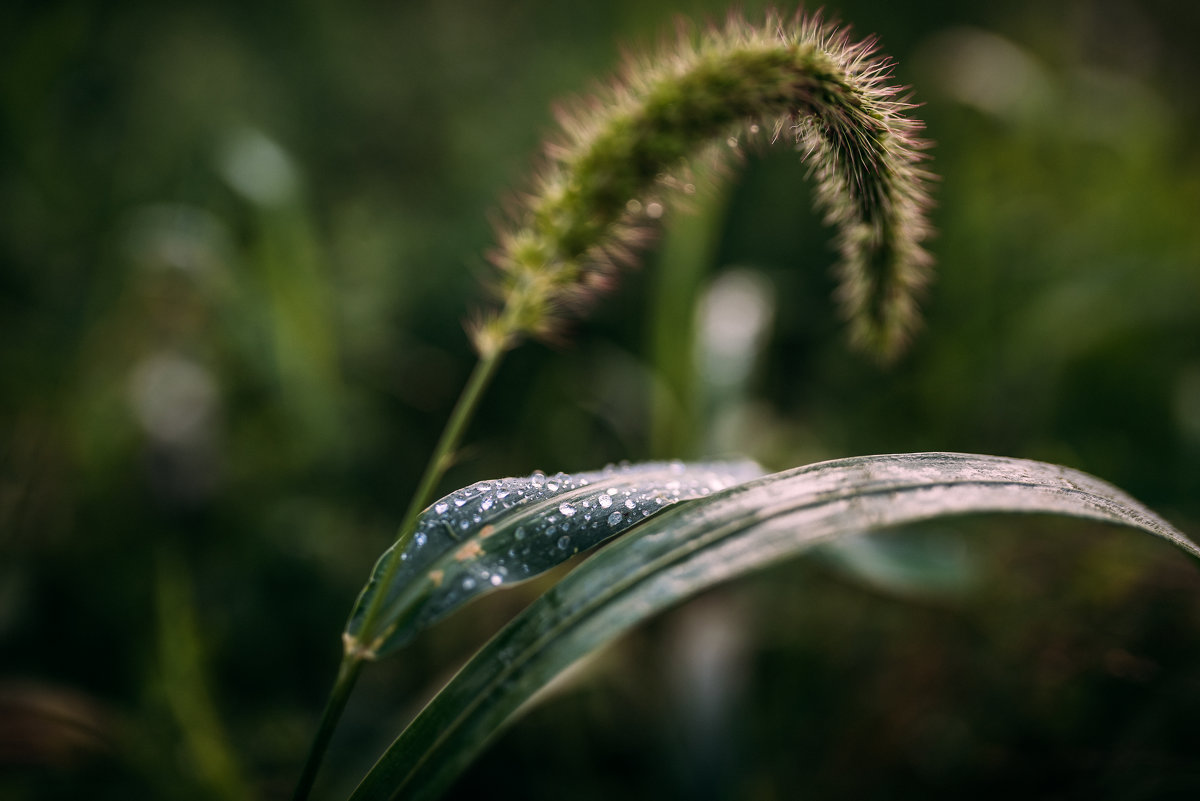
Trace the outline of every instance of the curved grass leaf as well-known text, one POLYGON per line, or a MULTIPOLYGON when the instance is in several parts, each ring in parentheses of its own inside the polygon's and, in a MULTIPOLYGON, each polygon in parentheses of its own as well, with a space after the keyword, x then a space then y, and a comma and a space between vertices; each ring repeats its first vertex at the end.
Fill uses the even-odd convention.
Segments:
POLYGON ((646 522, 581 565, 486 644, 398 738, 360 784, 351 801, 434 798, 444 790, 523 703, 564 668, 659 611, 720 582, 796 554, 838 536, 946 516, 990 512, 1051 513, 1128 525, 1164 538, 1200 558, 1200 547, 1117 488, 1086 474, 1041 462, 973 455, 932 453, 865 457, 833 461, 763 477, 682 506, 646 522))
POLYGON ((547 476, 539 471, 529 476, 478 482, 441 498, 420 514, 411 537, 405 537, 383 554, 355 605, 345 631, 348 650, 365 641, 371 643, 365 654, 376 657, 400 647, 418 632, 480 594, 536 576, 678 502, 701 497, 761 475, 763 470, 750 461, 696 463, 664 462, 609 467, 601 471, 547 476), (378 592, 386 593, 375 633, 362 631, 367 612, 378 592), (390 561, 398 548, 400 561, 387 580, 390 561))

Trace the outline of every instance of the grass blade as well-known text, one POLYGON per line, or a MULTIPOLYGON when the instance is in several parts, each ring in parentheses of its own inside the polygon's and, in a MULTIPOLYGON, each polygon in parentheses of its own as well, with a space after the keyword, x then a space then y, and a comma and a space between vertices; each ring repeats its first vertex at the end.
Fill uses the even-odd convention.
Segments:
POLYGON ((418 799, 437 797, 527 699, 564 668, 657 612, 715 584, 788 557, 836 537, 935 518, 986 512, 1050 513, 1127 525, 1158 535, 1200 558, 1198 545, 1115 487, 1081 472, 1045 463, 999 457, 937 453, 852 458, 819 464, 759 478, 673 510, 648 521, 588 560, 491 640, 404 731, 364 779, 351 801, 371 801, 399 797, 418 799))
POLYGON ((678 502, 701 497, 761 475, 762 470, 750 461, 691 464, 662 462, 608 468, 602 471, 547 476, 539 471, 528 477, 477 482, 437 501, 419 515, 412 536, 404 538, 383 554, 358 600, 345 630, 348 653, 361 646, 365 655, 375 658, 399 647, 420 631, 484 592, 529 579, 606 540, 678 502), (377 593, 386 593, 376 633, 362 631, 366 613, 377 593), (399 567, 387 573, 395 550, 400 549, 399 567))

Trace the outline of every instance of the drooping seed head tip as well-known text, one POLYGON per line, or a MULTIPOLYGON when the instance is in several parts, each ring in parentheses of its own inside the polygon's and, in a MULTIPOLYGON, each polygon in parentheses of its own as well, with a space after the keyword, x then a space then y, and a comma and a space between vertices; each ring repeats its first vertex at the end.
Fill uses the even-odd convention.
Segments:
POLYGON ((876 37, 852 41, 847 28, 798 12, 789 19, 774 10, 757 26, 734 12, 723 25, 678 25, 673 43, 664 44, 655 60, 629 53, 617 79, 588 96, 556 107, 561 132, 549 142, 531 193, 515 206, 494 258, 502 272, 501 293, 505 306, 495 326, 512 326, 505 340, 554 334, 566 313, 583 308, 597 292, 611 286, 618 271, 645 242, 645 224, 660 216, 665 204, 676 205, 687 163, 702 153, 716 162, 740 156, 748 134, 770 130, 770 142, 791 134, 805 152, 817 184, 816 203, 839 232, 841 302, 855 342, 883 354, 896 353, 916 326, 916 295, 928 279, 929 258, 921 243, 929 237, 926 158, 920 123, 907 116, 913 105, 908 90, 890 84, 894 63, 880 54, 876 37), (735 147, 720 146, 734 136, 735 147))

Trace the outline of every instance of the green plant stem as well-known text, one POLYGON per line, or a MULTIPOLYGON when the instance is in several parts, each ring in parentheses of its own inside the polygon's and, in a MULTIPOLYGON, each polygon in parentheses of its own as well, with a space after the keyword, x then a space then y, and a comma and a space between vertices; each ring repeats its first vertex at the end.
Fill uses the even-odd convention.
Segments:
MULTIPOLYGON (((398 567, 405 540, 412 536, 414 526, 419 515, 432 498, 433 491, 452 462, 460 441, 484 391, 495 373, 504 351, 495 348, 481 356, 459 398, 414 494, 399 529, 397 547, 393 548, 379 580, 382 587, 389 586, 398 567)), ((347 655, 373 659, 376 622, 386 593, 380 592, 375 594, 364 616, 359 639, 346 642, 347 655)))
MULTIPOLYGON (((400 537, 409 536, 419 514, 428 504, 437 485, 452 462, 466 427, 474 413, 485 389, 490 382, 502 358, 504 351, 497 349, 479 359, 450 417, 409 506, 400 528, 400 537)), ((369 610, 364 629, 369 629, 377 604, 369 610)), ((398 550, 391 561, 398 563, 398 550)))
POLYGON ((704 282, 715 267, 722 219, 728 195, 714 171, 697 174, 695 180, 699 190, 690 201, 690 213, 673 219, 667 228, 662 242, 652 299, 650 351, 653 365, 658 377, 653 389, 651 432, 652 454, 659 459, 694 459, 701 443, 697 435, 702 417, 696 384, 699 378, 695 353, 696 339, 695 313, 704 282))
MULTIPOLYGON (((496 347, 480 357, 456 404, 428 463, 399 528, 398 542, 410 537, 419 514, 429 502, 436 487, 452 462, 466 428, 485 390, 495 373, 505 350, 496 347)), ((376 593, 366 612, 360 639, 346 639, 344 655, 293 797, 295 801, 307 799, 332 736, 365 661, 373 658, 376 621, 380 613, 382 600, 387 593, 376 593)), ((393 548, 381 578, 381 587, 389 585, 399 564, 402 547, 393 548)))
POLYGON ((304 767, 293 796, 294 801, 304 801, 309 795, 330 740, 356 682, 364 661, 362 657, 347 652, 343 657, 332 689, 330 693, 317 731, 310 748, 304 767))
POLYGON ((159 671, 166 702, 179 727, 181 744, 199 779, 212 797, 232 801, 247 801, 253 797, 231 745, 231 741, 218 714, 205 662, 204 643, 196 613, 191 578, 185 563, 175 548, 167 545, 159 549, 156 571, 156 599, 158 630, 159 671))

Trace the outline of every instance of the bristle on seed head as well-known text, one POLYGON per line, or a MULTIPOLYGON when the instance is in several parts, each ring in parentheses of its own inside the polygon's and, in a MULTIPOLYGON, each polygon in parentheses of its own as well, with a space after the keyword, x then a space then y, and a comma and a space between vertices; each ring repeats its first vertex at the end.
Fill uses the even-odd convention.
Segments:
POLYGON ((509 348, 524 336, 553 337, 566 314, 583 306, 600 289, 611 284, 620 266, 631 263, 652 223, 687 181, 687 166, 697 157, 720 159, 757 132, 799 145, 817 181, 816 203, 837 231, 839 299, 855 344, 886 359, 900 352, 918 323, 917 298, 927 280, 931 259, 921 244, 931 233, 927 219, 929 174, 921 165, 927 143, 918 137, 922 124, 907 115, 912 106, 902 88, 891 85, 891 61, 879 56, 874 38, 852 41, 847 30, 814 17, 770 15, 757 26, 736 15, 699 33, 681 29, 675 42, 654 59, 630 56, 619 78, 592 97, 558 110, 561 134, 546 146, 546 163, 500 236, 492 260, 499 269, 502 310, 477 322, 472 331, 477 349, 484 354, 509 348))

